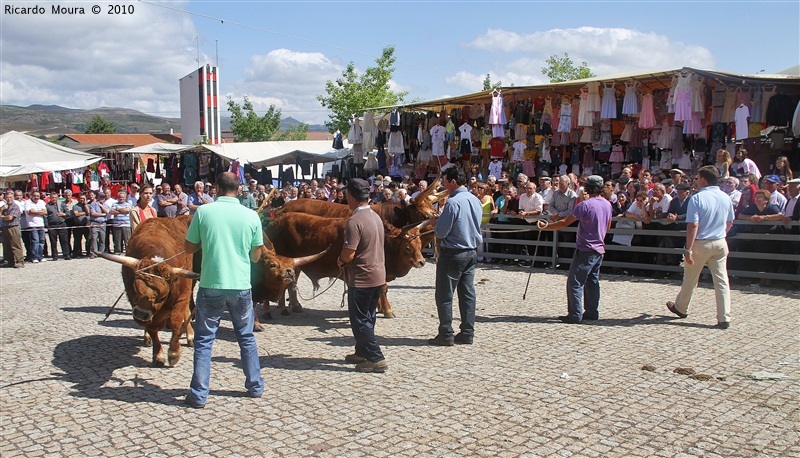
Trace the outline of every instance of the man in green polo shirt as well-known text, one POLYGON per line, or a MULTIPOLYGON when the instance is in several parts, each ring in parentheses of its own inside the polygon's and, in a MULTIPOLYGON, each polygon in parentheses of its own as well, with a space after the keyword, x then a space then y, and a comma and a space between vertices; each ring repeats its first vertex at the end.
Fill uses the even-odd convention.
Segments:
POLYGON ((257 213, 242 206, 236 197, 239 179, 232 173, 226 172, 219 175, 216 181, 219 192, 216 202, 199 207, 190 224, 185 241, 186 253, 193 253, 202 248, 202 267, 196 303, 196 313, 194 351, 194 373, 185 402, 196 409, 204 407, 209 390, 211 351, 221 317, 225 309, 229 311, 242 356, 242 367, 246 378, 245 387, 251 397, 260 398, 265 386, 260 371, 258 351, 253 332, 254 319, 250 275, 250 262, 258 261, 263 244, 263 233, 260 219, 257 213))

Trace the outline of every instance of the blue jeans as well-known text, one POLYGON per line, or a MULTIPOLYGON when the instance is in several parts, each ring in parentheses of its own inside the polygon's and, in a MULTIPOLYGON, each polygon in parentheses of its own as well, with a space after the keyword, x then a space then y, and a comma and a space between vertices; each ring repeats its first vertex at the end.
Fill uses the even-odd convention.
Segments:
POLYGON ((435 297, 439 321, 438 336, 448 339, 452 338, 454 333, 452 326, 452 311, 453 293, 457 290, 461 320, 460 328, 463 335, 470 337, 474 337, 474 331, 476 304, 476 295, 474 287, 474 272, 477 261, 477 255, 476 250, 450 250, 443 247, 440 251, 436 269, 436 286, 435 297))
POLYGON ((251 290, 231 290, 201 288, 197 292, 194 349, 194 371, 190 386, 192 399, 197 403, 204 404, 209 392, 210 369, 212 348, 222 315, 225 309, 229 311, 237 340, 239 344, 243 370, 246 378, 245 387, 250 394, 256 396, 263 392, 264 382, 261 376, 258 350, 253 333, 254 317, 251 290))
POLYGON ((40 261, 43 259, 43 255, 45 243, 45 232, 44 228, 31 228, 31 244, 32 254, 31 256, 32 260, 40 261))
POLYGON ((348 289, 348 309, 351 327, 356 342, 355 349, 355 354, 359 356, 363 357, 372 362, 376 362, 385 359, 381 351, 374 333, 374 329, 376 321, 376 314, 378 302, 382 288, 382 286, 366 288, 359 288, 350 286, 348 289))
POLYGON ((578 321, 586 318, 592 320, 598 319, 599 315, 598 309, 600 296, 599 273, 603 258, 603 254, 593 251, 585 251, 575 250, 568 276, 567 284, 568 316, 578 321), (585 304, 581 303, 583 298, 585 304))

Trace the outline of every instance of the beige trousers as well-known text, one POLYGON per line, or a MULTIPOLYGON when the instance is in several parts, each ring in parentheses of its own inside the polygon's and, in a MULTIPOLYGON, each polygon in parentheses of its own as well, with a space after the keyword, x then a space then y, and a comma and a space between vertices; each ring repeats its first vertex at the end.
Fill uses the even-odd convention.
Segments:
POLYGON ((725 238, 715 240, 696 240, 692 247, 694 263, 691 265, 684 263, 684 276, 681 289, 675 301, 676 309, 682 313, 688 313, 688 308, 698 282, 699 277, 704 266, 708 266, 711 273, 714 286, 718 322, 730 322, 730 292, 726 264, 728 248, 725 238))

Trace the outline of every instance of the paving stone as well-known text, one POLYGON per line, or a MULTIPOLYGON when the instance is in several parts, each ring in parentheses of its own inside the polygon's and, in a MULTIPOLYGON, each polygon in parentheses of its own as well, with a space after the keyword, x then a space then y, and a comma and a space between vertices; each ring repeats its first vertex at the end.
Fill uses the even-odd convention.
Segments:
MULTIPOLYGON (((797 421, 800 410, 800 322, 784 317, 800 315, 800 293, 752 288, 732 290, 733 326, 725 331, 715 329, 714 293, 709 284, 700 285, 686 320, 675 319, 663 305, 679 291, 678 282, 602 277, 601 320, 592 325, 565 325, 553 319, 565 312, 564 273, 534 270, 527 301, 521 301, 528 270, 479 267, 478 277, 490 280, 478 288, 478 316, 474 346, 428 347, 437 327, 433 284, 435 265, 429 265, 393 282, 388 293, 398 317, 378 320, 375 331, 391 366, 385 374, 359 374, 342 360, 354 346, 339 288, 304 304, 305 311, 265 322, 266 332, 256 334, 267 391, 258 401, 245 397, 239 352, 229 321, 224 319, 213 352, 211 391, 206 410, 187 409, 182 404, 192 372, 192 353, 183 340, 182 357, 176 368, 151 368, 152 349, 143 346, 142 331, 134 322, 124 298, 106 322, 101 319, 123 288, 117 265, 99 259, 71 261, 68 274, 88 286, 82 295, 65 294, 62 283, 42 280, 66 276, 61 263, 43 263, 22 272, 0 270, 0 399, 0 456, 34 456, 322 456, 326 457, 511 456, 800 456, 797 421), (757 371, 782 372, 786 380, 754 381, 746 376, 757 371), (676 367, 690 367, 713 380, 696 381, 672 372, 676 367), (646 364, 656 367, 654 373, 640 370, 646 364), (33 289, 41 299, 29 300, 33 289)), ((311 283, 301 278, 301 295, 311 296, 311 283)))

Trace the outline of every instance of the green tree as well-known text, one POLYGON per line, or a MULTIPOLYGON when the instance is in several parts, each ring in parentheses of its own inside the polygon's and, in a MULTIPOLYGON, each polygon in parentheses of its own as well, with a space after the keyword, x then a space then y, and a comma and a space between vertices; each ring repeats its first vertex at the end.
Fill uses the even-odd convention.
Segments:
POLYGON ((492 90, 498 87, 502 86, 502 82, 500 81, 494 84, 491 83, 491 78, 489 73, 487 73, 485 78, 483 82, 483 90, 486 91, 492 90))
POLYGON ((116 133, 116 126, 111 122, 105 120, 98 115, 95 115, 86 126, 85 133, 90 134, 112 134, 116 133))
POLYGON ((547 66, 540 69, 544 75, 550 78, 550 82, 560 82, 586 78, 595 76, 591 71, 584 60, 579 67, 575 67, 573 62, 565 51, 563 58, 557 55, 550 56, 547 60, 547 66))
POLYGON ((305 140, 308 130, 308 125, 302 123, 297 126, 293 126, 286 132, 279 132, 281 117, 281 110, 274 105, 270 105, 266 113, 260 117, 255 111, 249 99, 245 96, 242 106, 228 97, 228 110, 231 114, 231 130, 238 142, 253 142, 279 140, 305 140))
POLYGON ((395 92, 390 89, 389 82, 393 74, 396 59, 393 46, 387 46, 376 60, 376 66, 367 68, 363 73, 359 74, 355 69, 355 64, 350 62, 340 77, 335 80, 326 82, 326 95, 318 94, 316 99, 324 106, 333 112, 325 123, 332 134, 337 130, 347 132, 349 128, 349 119, 355 115, 362 116, 366 108, 401 104, 408 92, 395 92))

